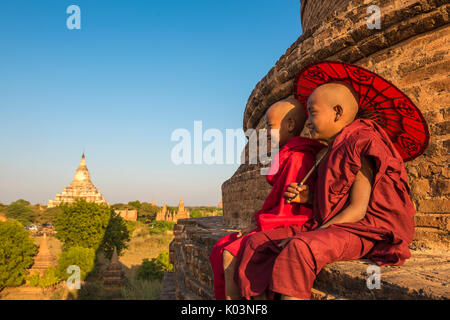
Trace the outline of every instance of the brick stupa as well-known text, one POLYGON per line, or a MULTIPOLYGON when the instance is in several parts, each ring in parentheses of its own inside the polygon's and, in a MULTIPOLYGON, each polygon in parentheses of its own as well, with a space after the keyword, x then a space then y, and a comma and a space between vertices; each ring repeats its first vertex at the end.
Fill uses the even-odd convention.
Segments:
POLYGON ((166 221, 177 222, 179 218, 180 219, 185 219, 190 218, 190 214, 188 210, 184 207, 184 203, 182 199, 181 197, 180 200, 176 213, 172 212, 169 211, 165 203, 164 204, 161 210, 157 213, 156 218, 157 222, 162 220, 166 221))
MULTIPOLYGON (((301 17, 302 33, 299 37, 256 84, 243 109, 243 131, 266 128, 265 113, 272 104, 293 95, 293 83, 298 72, 311 63, 322 61, 340 61, 361 66, 392 82, 412 100, 420 110, 430 127, 430 143, 423 155, 405 164, 412 199, 416 208, 414 241, 410 246, 412 256, 400 267, 381 266, 381 289, 371 290, 366 286, 368 262, 364 260, 342 261, 325 266, 315 279, 313 299, 433 299, 450 299, 449 281, 450 223, 450 172, 448 164, 448 155, 450 151, 449 125, 450 111, 449 77, 450 71, 450 1, 422 0, 393 1, 389 0, 366 1, 356 0, 301 0, 301 17), (381 27, 372 26, 378 18, 381 27)), ((244 159, 233 175, 222 184, 223 217, 205 217, 179 221, 174 227, 175 238, 170 246, 170 262, 174 265, 176 299, 205 300, 214 299, 213 275, 210 268, 209 254, 214 244, 225 235, 248 226, 270 192, 271 187, 259 169, 267 164, 257 161, 258 150, 250 152, 250 136, 243 153, 244 159)), ((306 126, 300 136, 308 137, 308 130, 306 126)))
POLYGON ((56 195, 55 200, 48 200, 48 207, 50 208, 55 207, 63 203, 67 203, 70 204, 74 202, 79 199, 84 199, 88 202, 93 202, 99 204, 108 204, 104 197, 96 188, 91 181, 89 172, 86 165, 85 155, 83 154, 80 164, 74 176, 74 178, 70 185, 64 189, 63 189, 62 193, 56 195))
POLYGON ((116 293, 120 292, 122 287, 125 283, 125 276, 118 258, 117 250, 115 246, 112 257, 109 264, 106 269, 103 273, 103 282, 105 291, 109 293, 116 293))

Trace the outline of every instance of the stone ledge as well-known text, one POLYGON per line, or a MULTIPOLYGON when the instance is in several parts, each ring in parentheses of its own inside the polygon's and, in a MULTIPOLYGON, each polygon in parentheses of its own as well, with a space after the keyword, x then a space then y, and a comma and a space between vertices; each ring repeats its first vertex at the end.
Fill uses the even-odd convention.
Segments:
POLYGON ((314 286, 317 290, 331 294, 337 297, 343 297, 347 299, 450 299, 450 256, 436 253, 431 253, 412 251, 412 257, 406 261, 404 265, 399 267, 389 266, 384 266, 380 268, 380 289, 375 289, 369 290, 367 287, 367 280, 370 276, 367 272, 368 265, 374 265, 368 260, 364 259, 349 261, 336 262, 328 265, 321 271, 316 280, 314 286))
POLYGON ((156 300, 176 300, 176 286, 175 277, 173 272, 166 272, 165 274, 164 272, 163 284, 160 295, 156 300))
MULTIPOLYGON (((416 250, 412 252, 412 257, 402 267, 381 266, 381 288, 369 290, 367 286, 367 268, 371 263, 365 259, 338 262, 327 265, 319 274, 315 282, 312 299, 450 299, 450 254, 437 251, 420 251, 416 250)), ((179 220, 175 228, 175 238, 170 247, 171 253, 171 261, 174 265, 177 299, 214 299, 212 273, 209 263, 209 253, 216 241, 225 235, 237 231, 223 226, 221 217, 204 217, 179 220)))

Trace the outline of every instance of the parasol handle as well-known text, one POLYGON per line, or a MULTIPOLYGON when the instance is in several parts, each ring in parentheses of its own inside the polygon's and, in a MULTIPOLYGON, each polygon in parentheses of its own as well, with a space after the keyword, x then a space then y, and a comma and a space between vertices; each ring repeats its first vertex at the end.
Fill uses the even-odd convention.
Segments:
MULTIPOLYGON (((318 160, 317 159, 314 165, 307 174, 298 185, 298 186, 302 186, 318 166, 324 158, 328 153, 330 149, 327 146, 327 151, 322 154, 318 160)), ((295 195, 293 196, 288 198, 287 200, 290 201, 294 199, 297 195, 295 195)))

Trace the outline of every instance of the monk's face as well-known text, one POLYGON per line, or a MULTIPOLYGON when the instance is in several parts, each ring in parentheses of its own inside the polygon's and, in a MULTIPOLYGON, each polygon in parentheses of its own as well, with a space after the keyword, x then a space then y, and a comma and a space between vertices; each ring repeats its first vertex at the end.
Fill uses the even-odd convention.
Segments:
POLYGON ((300 102, 292 97, 274 103, 266 112, 265 117, 267 128, 268 152, 270 147, 274 148, 278 145, 279 149, 283 146, 292 138, 299 135, 304 126, 306 117, 304 109, 300 102))
POLYGON ((336 136, 343 128, 354 120, 358 110, 358 104, 355 96, 346 85, 336 83, 330 83, 317 87, 308 99, 307 106, 309 115, 307 123, 307 126, 311 134, 311 138, 330 144, 336 136))
POLYGON ((286 113, 278 107, 276 106, 270 108, 267 112, 265 116, 267 127, 267 132, 268 146, 274 146, 278 145, 280 149, 292 136, 289 131, 285 123, 285 119, 286 113))
POLYGON ((337 122, 335 121, 336 117, 336 110, 330 105, 329 101, 326 97, 316 90, 310 96, 307 103, 307 107, 309 116, 307 122, 307 126, 310 132, 312 139, 318 140, 323 142, 327 142, 335 136, 341 129, 337 122))

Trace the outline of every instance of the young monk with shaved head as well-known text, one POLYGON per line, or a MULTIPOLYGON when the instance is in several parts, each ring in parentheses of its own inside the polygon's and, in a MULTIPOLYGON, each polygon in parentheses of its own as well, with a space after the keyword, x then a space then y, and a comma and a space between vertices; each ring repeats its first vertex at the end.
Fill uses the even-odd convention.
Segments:
MULTIPOLYGON (((273 146, 279 144, 279 152, 276 156, 266 177, 267 182, 272 185, 272 189, 265 201, 262 208, 254 214, 254 221, 240 232, 228 235, 220 239, 213 248, 210 255, 210 260, 214 276, 214 287, 216 299, 237 299, 241 297, 233 278, 235 273, 236 259, 249 237, 259 231, 280 227, 294 225, 299 227, 312 217, 312 205, 307 203, 285 203, 284 194, 287 190, 287 186, 291 183, 299 182, 303 179, 314 164, 315 156, 325 145, 317 141, 299 136, 304 127, 306 119, 306 113, 300 102, 292 98, 288 98, 272 105, 267 111, 265 117, 267 128, 267 137, 273 146)), ((311 176, 306 182, 310 187, 314 187, 315 176, 311 176)))
POLYGON ((328 83, 317 87, 307 100, 308 126, 312 138, 327 144, 328 148, 321 151, 317 156, 326 153, 318 168, 318 173, 315 190, 306 185, 290 184, 285 194, 287 203, 303 203, 312 197, 314 218, 302 225, 257 232, 249 238, 237 259, 238 268, 235 277, 242 296, 248 299, 273 298, 275 293, 281 294, 282 299, 309 299, 315 277, 326 264, 341 260, 351 260, 366 257, 378 264, 401 265, 410 255, 408 244, 412 241, 414 230, 413 216, 415 211, 410 198, 406 172, 400 155, 383 129, 374 121, 367 119, 354 120, 358 110, 358 100, 352 89, 346 83, 328 83))

